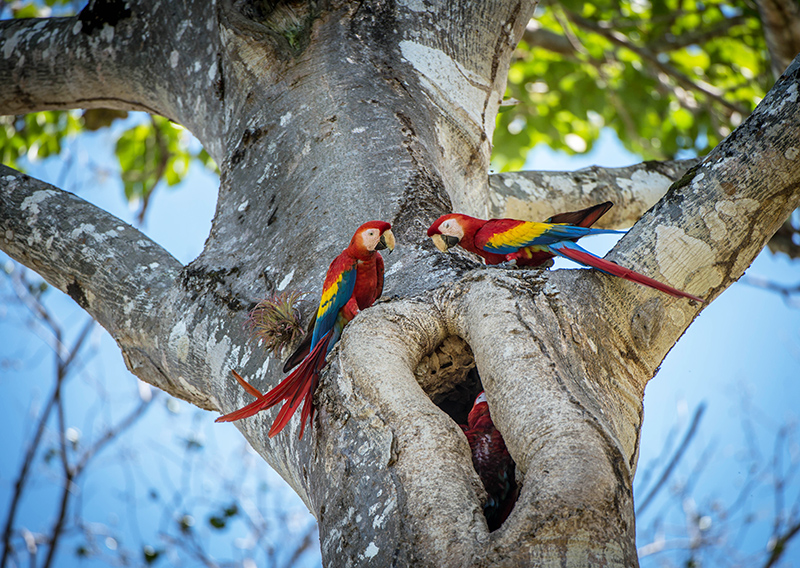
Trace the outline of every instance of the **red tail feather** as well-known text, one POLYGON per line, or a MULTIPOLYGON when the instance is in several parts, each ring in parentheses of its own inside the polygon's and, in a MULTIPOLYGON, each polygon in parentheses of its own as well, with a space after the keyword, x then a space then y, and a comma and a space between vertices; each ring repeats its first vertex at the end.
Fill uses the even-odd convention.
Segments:
MULTIPOLYGON (((318 383, 319 371, 324 367, 327 348, 331 336, 330 332, 321 340, 295 370, 284 379, 274 388, 243 408, 217 418, 215 422, 227 422, 239 420, 251 416, 263 410, 269 409, 282 401, 286 401, 279 412, 268 433, 269 437, 275 436, 285 427, 301 403, 305 398, 305 403, 301 418, 300 438, 302 438, 307 418, 313 419, 313 395, 318 383)), ((259 392, 234 373, 241 384, 247 384, 246 390, 252 394, 259 392)))
POLYGON ((230 370, 232 374, 239 384, 250 394, 258 399, 264 395, 259 391, 249 383, 234 370, 230 370))
POLYGON ((703 299, 679 290, 668 285, 629 269, 623 267, 613 262, 605 260, 585 251, 570 247, 563 246, 554 249, 558 254, 584 265, 598 269, 618 277, 650 287, 668 294, 675 297, 685 297, 703 303, 703 299))

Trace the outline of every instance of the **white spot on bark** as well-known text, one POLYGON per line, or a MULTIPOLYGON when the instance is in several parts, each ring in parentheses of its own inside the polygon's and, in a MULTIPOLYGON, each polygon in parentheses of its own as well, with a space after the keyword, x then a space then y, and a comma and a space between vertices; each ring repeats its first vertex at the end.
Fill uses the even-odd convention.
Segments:
POLYGON ((32 215, 37 216, 40 212, 38 205, 40 203, 49 197, 57 195, 57 192, 52 190, 40 190, 35 192, 30 196, 24 199, 21 205, 21 210, 24 211, 29 209, 32 215))
POLYGON ((209 66, 208 73, 208 77, 210 81, 214 81, 216 76, 217 70, 217 66, 213 64, 209 66))
POLYGON ((82 235, 91 236, 97 243, 101 243, 110 238, 116 237, 118 234, 113 229, 105 233, 99 233, 94 225, 89 223, 83 223, 69 234, 72 239, 77 239, 82 235))
POLYGON ((718 242, 727 236, 727 229, 724 222, 720 218, 716 211, 708 211, 703 206, 700 210, 700 216, 708 229, 709 229, 712 240, 718 242))
POLYGON ((796 83, 794 83, 787 89, 786 96, 781 99, 780 103, 775 105, 769 110, 768 114, 773 116, 778 115, 783 113, 784 106, 789 102, 793 107, 798 98, 798 88, 796 83))
POLYGON ((249 200, 246 200, 238 206, 237 210, 240 212, 242 212, 246 210, 249 204, 249 200))
POLYGON ((715 259, 713 250, 708 244, 696 238, 688 236, 682 229, 670 226, 659 226, 656 230, 656 259, 661 273, 669 277, 671 281, 677 283, 679 288, 686 283, 695 266, 707 266, 713 264, 715 259))
POLYGON ((11 55, 19 42, 22 32, 18 31, 8 39, 7 39, 3 45, 3 55, 4 59, 8 59, 11 55))
POLYGON ((733 218, 736 214, 736 206, 733 200, 725 200, 724 201, 720 201, 715 204, 715 209, 720 213, 733 218))
POLYGON ((379 551, 379 548, 373 543, 375 542, 370 542, 370 543, 364 553, 364 557, 368 559, 371 559, 377 555, 379 551))
POLYGON ((793 147, 788 147, 784 154, 784 155, 786 159, 791 160, 795 160, 800 152, 797 148, 793 147))
POLYGON ((573 184, 568 178, 561 176, 552 176, 546 175, 542 178, 544 184, 550 187, 558 193, 568 194, 573 191, 573 184))
POLYGON ((292 280, 295 272, 294 267, 282 280, 277 287, 277 291, 283 291, 289 284, 292 280))
POLYGON ((177 34, 176 35, 176 39, 180 40, 182 36, 185 32, 187 29, 189 25, 189 21, 187 20, 183 20, 185 21, 182 21, 178 28, 177 34))
POLYGON ((616 178, 616 183, 623 189, 630 192, 635 196, 637 200, 649 206, 657 202, 665 193, 671 184, 671 180, 662 174, 655 172, 649 172, 640 170, 633 173, 630 179, 620 178, 616 178))
POLYGON ((180 361, 186 362, 189 352, 189 347, 190 345, 185 322, 179 321, 173 328, 170 333, 168 344, 170 350, 174 352, 180 361))
POLYGON ((718 212, 732 218, 736 218, 745 214, 754 212, 759 206, 758 201, 750 198, 743 198, 735 200, 726 200, 718 202, 715 207, 718 212))
POLYGON ((337 550, 340 551, 342 550, 341 539, 342 534, 340 529, 336 528, 332 528, 325 540, 323 548, 329 548, 331 542, 338 542, 337 550))
POLYGON ((14 234, 13 230, 9 229, 7 229, 5 233, 5 239, 8 241, 12 240, 14 235, 14 234))
POLYGON ((424 0, 399 0, 398 4, 407 8, 412 11, 417 12, 423 12, 427 10, 424 0))
POLYGON ((235 357, 234 351, 239 351, 231 349, 231 341, 229 337, 223 336, 221 340, 217 341, 213 334, 210 335, 206 344, 207 361, 211 370, 212 376, 223 376, 227 374, 226 361, 229 353, 235 357))
POLYGON ((76 35, 81 31, 82 27, 82 21, 78 20, 72 28, 72 31, 71 29, 73 35, 76 35))
POLYGON ((362 133, 366 131, 366 128, 364 127, 355 127, 357 128, 353 128, 351 132, 355 134, 362 133))
POLYGON ((173 50, 170 54, 169 59, 170 66, 174 69, 178 66, 179 60, 179 54, 177 50, 173 50))
POLYGON ((444 52, 415 42, 406 40, 399 43, 402 55, 419 73, 421 81, 428 91, 442 98, 449 100, 457 107, 464 109, 476 124, 483 126, 480 115, 484 102, 487 98, 489 86, 480 76, 464 68, 444 52))
POLYGON ((114 35, 114 28, 108 24, 104 24, 102 31, 101 29, 100 38, 109 43, 113 41, 114 35))
POLYGON ((160 266, 161 265, 157 262, 154 262, 148 265, 150 269, 154 270, 160 266))
POLYGON ((292 113, 291 112, 287 112, 287 113, 281 116, 280 119, 280 124, 282 127, 289 123, 292 117, 292 113))

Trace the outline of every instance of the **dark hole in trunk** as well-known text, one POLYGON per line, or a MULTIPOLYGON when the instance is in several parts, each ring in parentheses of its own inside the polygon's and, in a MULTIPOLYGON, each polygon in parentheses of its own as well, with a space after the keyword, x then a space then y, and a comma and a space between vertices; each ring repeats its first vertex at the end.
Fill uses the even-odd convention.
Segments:
POLYGON ((473 465, 485 488, 488 498, 484 506, 484 512, 490 532, 498 529, 509 515, 518 497, 520 488, 515 478, 515 464, 508 451, 500 433, 493 424, 486 402, 475 403, 483 388, 470 346, 462 339, 455 336, 449 336, 431 353, 421 360, 415 372, 418 382, 435 404, 461 427, 470 445, 473 465))

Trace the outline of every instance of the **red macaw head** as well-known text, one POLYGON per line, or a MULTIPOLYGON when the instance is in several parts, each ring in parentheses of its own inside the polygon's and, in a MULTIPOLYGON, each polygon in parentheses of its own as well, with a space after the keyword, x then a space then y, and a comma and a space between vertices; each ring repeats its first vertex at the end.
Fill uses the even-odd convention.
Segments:
POLYGON ((484 391, 481 391, 475 400, 472 408, 468 416, 468 425, 471 430, 477 427, 479 422, 487 418, 491 423, 491 421, 487 399, 484 391))
POLYGON ((428 229, 427 234, 433 241, 435 245, 440 251, 445 252, 450 248, 458 244, 464 238, 465 232, 472 218, 461 214, 447 214, 436 220, 428 229))
POLYGON ((360 226, 351 239, 350 246, 356 250, 363 253, 371 253, 378 250, 388 249, 391 253, 395 246, 395 239, 389 223, 381 221, 370 221, 360 226))

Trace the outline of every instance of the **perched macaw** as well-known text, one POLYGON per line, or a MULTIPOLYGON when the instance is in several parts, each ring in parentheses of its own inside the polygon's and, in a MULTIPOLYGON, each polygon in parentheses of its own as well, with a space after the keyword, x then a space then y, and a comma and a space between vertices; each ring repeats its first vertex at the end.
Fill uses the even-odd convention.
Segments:
POLYGON ((489 530, 494 531, 503 523, 510 513, 517 499, 519 490, 515 478, 515 464, 508 451, 501 434, 495 427, 491 418, 485 393, 482 390, 475 400, 468 417, 468 425, 460 425, 466 435, 472 454, 473 465, 481 480, 489 497, 483 508, 489 530))
POLYGON ((487 265, 506 263, 522 266, 538 266, 553 256, 558 255, 618 277, 651 287, 676 297, 684 297, 703 302, 701 298, 687 293, 592 254, 575 243, 582 236, 609 233, 625 233, 621 231, 590 228, 591 224, 611 207, 612 203, 606 202, 595 207, 555 216, 543 223, 506 219, 483 220, 460 214, 450 214, 442 216, 429 227, 427 233, 439 250, 445 251, 458 244, 467 250, 484 258, 487 265))
POLYGON ((306 423, 312 421, 314 413, 313 396, 327 355, 338 340, 344 327, 360 311, 370 306, 381 294, 383 287, 384 265, 382 257, 376 251, 388 248, 390 252, 394 249, 395 241, 390 224, 382 221, 371 221, 358 228, 346 249, 334 259, 327 272, 308 350, 297 368, 274 388, 263 395, 233 372, 237 379, 257 400, 238 410, 218 418, 216 422, 235 421, 255 414, 286 400, 269 431, 269 437, 273 437, 284 428, 304 399, 301 417, 300 439, 302 438, 306 423))

